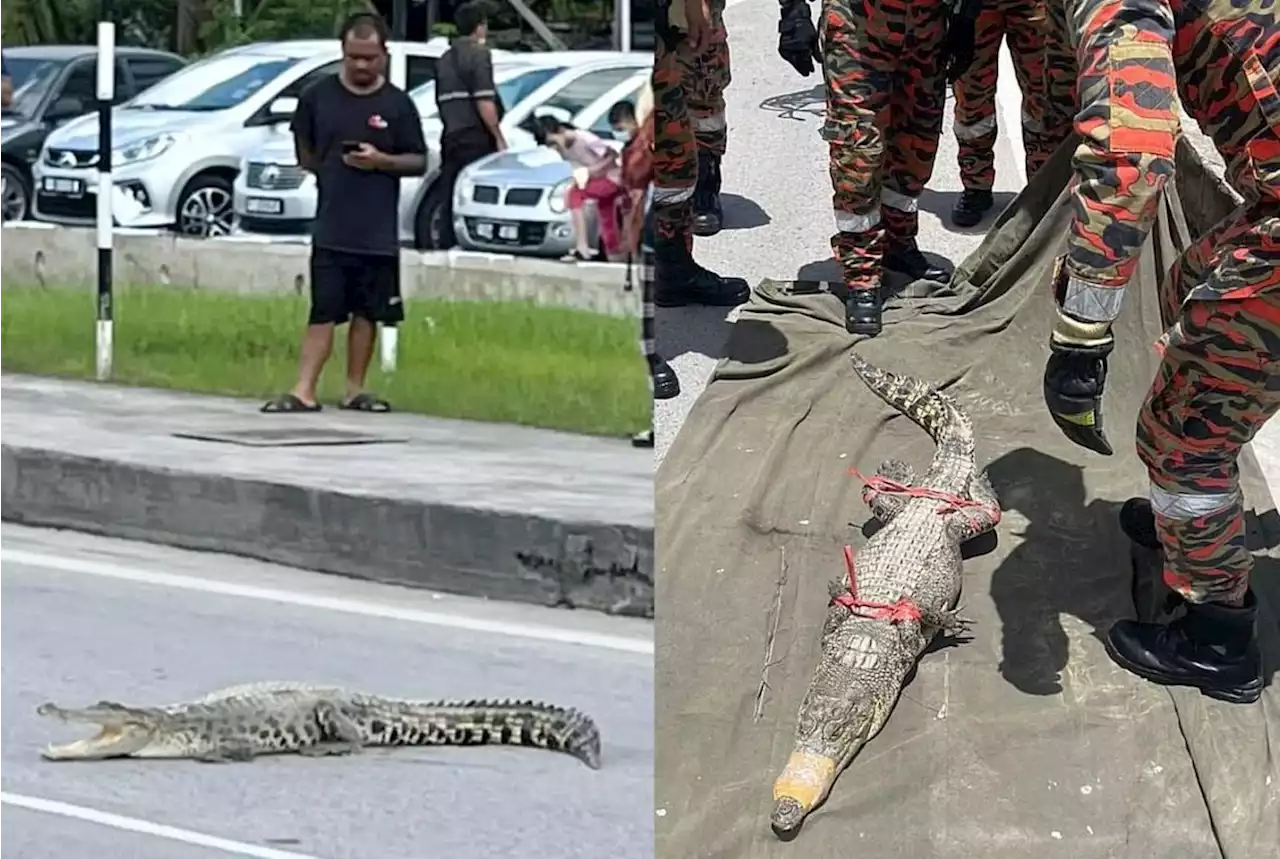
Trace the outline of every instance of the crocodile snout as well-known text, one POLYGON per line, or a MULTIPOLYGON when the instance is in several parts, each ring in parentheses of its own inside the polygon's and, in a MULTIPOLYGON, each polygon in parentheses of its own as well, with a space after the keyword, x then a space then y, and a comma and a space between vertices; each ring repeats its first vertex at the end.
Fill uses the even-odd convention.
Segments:
POLYGON ((799 827, 805 816, 805 809, 799 801, 790 797, 783 797, 776 800, 771 817, 771 826, 776 835, 781 836, 792 832, 799 827))

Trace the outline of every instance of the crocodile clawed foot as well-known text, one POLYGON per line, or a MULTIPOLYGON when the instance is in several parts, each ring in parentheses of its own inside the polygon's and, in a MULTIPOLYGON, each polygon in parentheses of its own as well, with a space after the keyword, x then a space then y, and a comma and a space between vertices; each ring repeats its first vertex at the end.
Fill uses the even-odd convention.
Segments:
POLYGON ((927 625, 932 626, 945 633, 954 636, 967 632, 974 625, 974 621, 959 614, 964 608, 958 605, 955 609, 923 614, 922 621, 927 625))

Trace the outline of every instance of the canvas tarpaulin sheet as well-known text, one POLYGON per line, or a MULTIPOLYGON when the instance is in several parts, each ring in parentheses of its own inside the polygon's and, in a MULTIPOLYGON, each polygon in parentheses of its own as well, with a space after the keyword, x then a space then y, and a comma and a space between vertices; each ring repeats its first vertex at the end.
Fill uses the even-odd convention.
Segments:
POLYGON ((1233 207, 1225 189, 1184 141, 1178 170, 1117 324, 1107 392, 1108 430, 1117 454, 1107 459, 1070 445, 1044 413, 1041 382, 1052 315, 1049 281, 1053 260, 1064 248, 1071 204, 1066 194, 1072 144, 1065 145, 1004 213, 945 290, 889 305, 883 334, 870 340, 845 333, 841 301, 812 284, 765 282, 732 327, 725 360, 693 409, 658 473, 656 856, 660 859, 863 858, 871 859, 1102 859, 1275 859, 1280 838, 1280 695, 1274 675, 1280 660, 1280 570, 1274 558, 1275 511, 1251 453, 1240 460, 1256 568, 1267 687, 1258 705, 1220 704, 1190 690, 1149 685, 1112 665, 1099 639, 1114 620, 1134 614, 1128 546, 1115 517, 1123 500, 1146 492, 1146 471, 1133 452, 1135 418, 1157 363, 1158 282, 1187 241, 1233 207), (870 393, 846 359, 852 348, 879 366, 941 384, 967 409, 976 428, 979 466, 987 466, 1005 512, 994 538, 975 540, 965 565, 963 612, 975 621, 968 641, 927 652, 885 728, 851 764, 793 842, 783 843, 770 832, 771 788, 792 747, 796 714, 817 660, 830 580, 843 576, 842 546, 860 544, 869 519, 852 467, 869 474, 886 458, 903 458, 923 474, 935 448, 924 432, 870 393))

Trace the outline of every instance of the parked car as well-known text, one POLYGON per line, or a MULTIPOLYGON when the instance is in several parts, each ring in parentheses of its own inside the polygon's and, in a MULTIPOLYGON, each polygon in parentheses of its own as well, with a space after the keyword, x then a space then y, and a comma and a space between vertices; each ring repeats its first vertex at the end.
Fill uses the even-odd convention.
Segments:
MULTIPOLYGON (((558 257, 570 252, 575 246, 571 217, 567 209, 566 194, 573 180, 571 165, 550 148, 534 146, 532 135, 520 128, 520 138, 509 151, 484 157, 463 170, 458 177, 453 198, 454 229, 460 246, 466 249, 558 257)), ((628 99, 635 104, 649 77, 648 70, 617 84, 586 107, 565 118, 577 127, 589 130, 622 150, 609 123, 608 112, 615 103, 628 99)), ((592 244, 598 247, 597 223, 593 206, 588 207, 586 214, 592 244)))
MULTIPOLYGON (((269 142, 246 159, 234 185, 234 209, 238 228, 245 232, 275 235, 307 235, 317 207, 316 177, 298 167, 291 131, 281 125, 269 142)), ((516 104, 564 67, 559 62, 543 63, 539 54, 510 54, 495 59, 495 81, 504 104, 516 104)), ((435 84, 434 79, 409 92, 423 117, 424 135, 428 142, 427 176, 439 170, 439 139, 441 131, 434 100, 435 84)), ((402 178, 401 213, 402 237, 411 243, 421 177, 402 178)))
MULTIPOLYGON (((232 228, 232 186, 244 157, 272 139, 275 127, 289 122, 299 94, 313 82, 338 70, 342 53, 337 40, 297 40, 252 44, 229 49, 192 64, 113 110, 113 211, 117 225, 170 228, 186 236, 226 235, 232 228)), ((92 225, 96 215, 97 117, 91 114, 67 123, 50 134, 32 171, 36 190, 32 212, 38 220, 70 225, 92 225)), ((404 53, 409 84, 413 87, 433 78, 435 62, 448 46, 443 38, 426 43, 392 43, 392 50, 404 53)))
MULTIPOLYGON (((538 111, 553 111, 568 119, 624 80, 648 75, 653 63, 651 53, 593 52, 546 52, 495 56, 495 73, 506 110, 502 124, 510 146, 532 147, 532 137, 518 126, 538 111)), ((242 227, 248 231, 296 234, 307 232, 316 209, 315 181, 307 178, 297 166, 291 142, 276 136, 269 149, 249 157, 244 168, 243 194, 238 187, 236 209, 242 227), (264 180, 279 188, 282 176, 290 188, 283 192, 262 187, 264 180), (280 203, 264 202, 276 198, 280 203)), ((429 152, 427 176, 402 179, 401 239, 419 249, 439 249, 443 204, 452 190, 438 184, 439 142, 442 130, 434 103, 434 81, 410 93, 423 116, 429 152)))
MULTIPOLYGON (((41 45, 5 48, 5 62, 12 79, 13 101, 0 118, 0 153, 3 159, 3 190, 0 194, 4 221, 26 218, 30 214, 32 193, 32 168, 48 135, 57 127, 95 108, 97 51, 94 45, 41 45)), ((122 103, 185 66, 187 61, 176 54, 143 48, 117 47, 115 57, 115 104, 122 103)))

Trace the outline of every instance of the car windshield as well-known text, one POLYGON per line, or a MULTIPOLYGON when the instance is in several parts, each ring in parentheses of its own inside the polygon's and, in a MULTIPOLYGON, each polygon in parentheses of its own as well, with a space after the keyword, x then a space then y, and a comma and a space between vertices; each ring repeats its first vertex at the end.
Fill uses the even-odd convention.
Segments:
POLYGON ((299 58, 264 57, 259 55, 225 55, 215 56, 181 70, 138 95, 125 106, 130 109, 213 112, 230 109, 239 105, 280 76, 285 71, 299 62, 299 58))
POLYGON ((34 58, 15 58, 5 57, 5 66, 11 76, 13 91, 12 103, 5 111, 32 116, 63 68, 64 63, 34 58))
MULTIPOLYGON (((526 98, 547 81, 562 71, 564 67, 540 67, 533 69, 514 73, 496 85, 502 104, 507 111, 526 98)), ((424 118, 438 115, 438 109, 435 103, 435 81, 431 80, 410 93, 424 118)))

